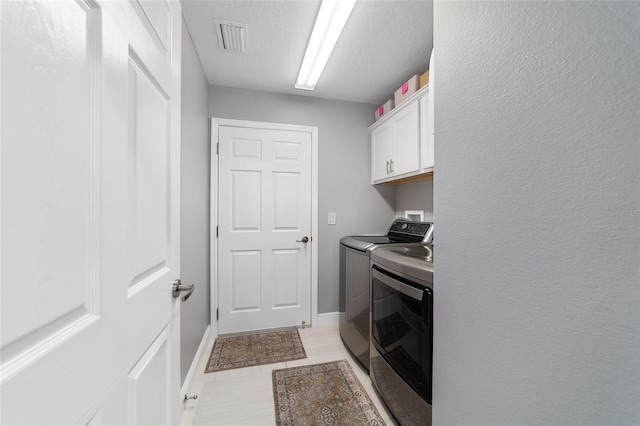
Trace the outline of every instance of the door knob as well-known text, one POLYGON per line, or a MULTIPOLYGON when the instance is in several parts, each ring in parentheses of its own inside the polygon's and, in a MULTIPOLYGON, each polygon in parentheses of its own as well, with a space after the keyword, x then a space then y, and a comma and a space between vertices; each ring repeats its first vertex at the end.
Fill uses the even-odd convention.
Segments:
POLYGON ((296 242, 308 243, 309 242, 309 238, 307 236, 303 236, 301 240, 296 240, 296 242))
POLYGON ((176 279, 173 283, 172 288, 172 294, 173 298, 178 298, 182 292, 187 292, 183 297, 182 295, 181 301, 184 302, 190 297, 194 290, 194 284, 187 285, 181 283, 180 279, 176 279))

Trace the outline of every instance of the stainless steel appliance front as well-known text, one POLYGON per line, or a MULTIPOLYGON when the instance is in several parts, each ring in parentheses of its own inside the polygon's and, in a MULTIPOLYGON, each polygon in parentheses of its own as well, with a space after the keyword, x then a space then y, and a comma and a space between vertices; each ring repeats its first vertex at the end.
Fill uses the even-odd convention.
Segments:
POLYGON ((433 274, 432 251, 428 246, 410 247, 380 248, 371 253, 371 281, 372 301, 371 314, 372 320, 370 350, 370 374, 374 385, 389 408, 402 426, 423 426, 431 424, 433 315, 433 274))
POLYGON ((346 347, 365 370, 369 372, 370 318, 370 253, 378 247, 407 247, 418 244, 431 242, 433 232, 433 224, 428 222, 413 222, 402 219, 395 219, 386 235, 370 235, 343 237, 340 242, 340 281, 341 295, 344 299, 340 304, 345 314, 340 324, 340 335, 346 347))

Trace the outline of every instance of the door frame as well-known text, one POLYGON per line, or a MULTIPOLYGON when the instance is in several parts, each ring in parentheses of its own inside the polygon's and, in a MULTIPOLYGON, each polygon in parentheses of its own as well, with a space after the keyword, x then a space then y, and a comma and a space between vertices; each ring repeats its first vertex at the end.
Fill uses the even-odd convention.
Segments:
POLYGON ((218 305, 218 239, 213 235, 218 224, 218 161, 219 157, 217 152, 218 134, 218 127, 225 126, 290 131, 307 132, 311 134, 311 168, 311 195, 312 199, 311 208, 311 295, 310 299, 311 307, 311 327, 316 327, 318 320, 318 306, 317 302, 318 284, 318 156, 318 127, 288 124, 228 119, 211 117, 210 160, 210 289, 210 319, 212 338, 218 337, 218 321, 216 317, 216 312, 218 305))

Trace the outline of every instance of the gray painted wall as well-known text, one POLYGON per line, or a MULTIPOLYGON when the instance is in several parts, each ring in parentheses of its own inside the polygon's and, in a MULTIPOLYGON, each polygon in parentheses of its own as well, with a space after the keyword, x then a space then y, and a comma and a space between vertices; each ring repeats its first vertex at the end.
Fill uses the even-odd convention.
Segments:
MULTIPOLYGON (((396 216, 401 217, 405 217, 405 210, 422 210, 424 213, 424 221, 428 221, 433 222, 433 180, 428 180, 396 186, 396 216)), ((437 227, 434 226, 434 233, 437 232, 437 227)))
POLYGON ((434 185, 434 203, 437 220, 437 245, 434 295, 434 381, 433 418, 436 425, 640 424, 640 120, 640 2, 434 2, 436 68, 435 119, 435 149, 437 168, 434 185))
POLYGON ((208 83, 186 27, 183 21, 182 34, 182 103, 181 198, 181 278, 183 283, 196 285, 191 298, 181 304, 181 383, 184 380, 210 320, 209 299, 209 148, 208 83))
POLYGON ((210 86, 210 117, 314 126, 319 128, 319 169, 318 173, 319 209, 319 235, 315 236, 318 240, 319 254, 318 293, 318 313, 345 311, 341 295, 344 290, 339 288, 338 272, 339 256, 339 240, 342 236, 363 233, 385 233, 395 214, 395 190, 390 187, 373 187, 370 183, 370 135, 367 127, 373 123, 374 105, 347 102, 250 90, 210 86), (327 225, 328 212, 337 212, 337 225, 327 225))

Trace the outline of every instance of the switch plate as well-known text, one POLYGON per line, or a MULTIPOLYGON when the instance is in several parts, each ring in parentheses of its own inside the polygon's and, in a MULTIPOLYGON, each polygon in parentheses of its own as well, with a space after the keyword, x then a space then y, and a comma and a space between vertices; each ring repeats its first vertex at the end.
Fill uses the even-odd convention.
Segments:
POLYGON ((328 224, 331 225, 335 225, 336 223, 336 212, 329 212, 328 215, 328 224))

